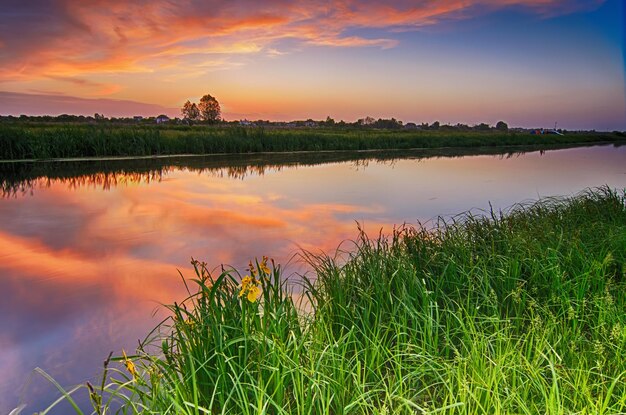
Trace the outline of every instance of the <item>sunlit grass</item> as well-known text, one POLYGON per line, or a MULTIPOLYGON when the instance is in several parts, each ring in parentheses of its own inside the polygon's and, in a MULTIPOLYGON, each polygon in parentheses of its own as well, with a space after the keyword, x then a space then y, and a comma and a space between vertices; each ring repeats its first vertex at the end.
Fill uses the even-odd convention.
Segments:
POLYGON ((371 238, 361 232, 353 248, 333 255, 303 253, 314 271, 299 289, 309 302, 309 312, 299 311, 279 267, 265 259, 251 264, 246 276, 227 270, 215 276, 208 272, 206 264, 194 261, 195 277, 187 281, 190 297, 169 307, 172 317, 154 331, 135 355, 118 358, 105 369, 102 386, 72 393, 91 393, 92 413, 104 414, 120 408, 121 413, 198 414, 544 414, 614 414, 626 412, 626 194, 602 188, 567 199, 545 199, 534 204, 515 206, 507 212, 481 216, 463 215, 430 228, 402 226, 389 235, 371 238))

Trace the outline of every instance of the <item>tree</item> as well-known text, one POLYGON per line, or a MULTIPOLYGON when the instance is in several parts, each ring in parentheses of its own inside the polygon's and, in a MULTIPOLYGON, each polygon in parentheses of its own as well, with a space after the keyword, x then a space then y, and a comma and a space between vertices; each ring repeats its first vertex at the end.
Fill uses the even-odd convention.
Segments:
POLYGON ((373 127, 377 128, 386 129, 394 129, 401 128, 402 126, 402 122, 395 119, 396 118, 387 119, 383 119, 379 118, 376 122, 373 123, 373 127))
POLYGON ((220 121, 221 117, 221 109, 217 99, 208 94, 202 97, 199 102, 198 107, 199 112, 202 119, 211 123, 216 123, 220 121))
POLYGON ((503 121, 498 121, 495 127, 495 128, 500 131, 508 131, 508 127, 507 123, 503 121))
POLYGON ((373 125, 376 120, 373 117, 369 116, 368 116, 363 119, 360 119, 356 122, 360 125, 367 126, 373 125))
POLYGON ((200 112, 197 105, 195 103, 191 103, 188 99, 188 101, 186 101, 181 110, 181 114, 184 119, 192 120, 194 121, 199 119, 200 117, 200 112))

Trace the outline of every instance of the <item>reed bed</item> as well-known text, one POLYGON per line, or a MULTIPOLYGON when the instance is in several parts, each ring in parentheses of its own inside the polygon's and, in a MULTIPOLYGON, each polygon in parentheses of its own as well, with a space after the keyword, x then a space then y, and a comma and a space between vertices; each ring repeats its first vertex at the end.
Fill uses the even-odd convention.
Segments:
POLYGON ((77 413, 176 414, 616 414, 626 411, 626 192, 600 188, 565 199, 546 199, 483 215, 466 214, 429 226, 400 226, 389 235, 370 237, 361 231, 353 246, 331 255, 302 253, 314 271, 301 279, 296 290, 282 278, 280 266, 265 258, 251 264, 245 276, 229 269, 212 276, 205 264, 194 260, 195 275, 186 281, 190 297, 169 307, 172 316, 152 332, 136 352, 107 361, 101 385, 82 386, 61 398, 69 401, 75 393, 90 393, 93 410, 75 409, 77 413), (306 311, 293 301, 300 297, 308 299, 306 311))
POLYGON ((590 144, 604 142, 624 142, 623 135, 608 133, 573 133, 562 136, 554 135, 533 135, 526 133, 488 131, 484 132, 357 129, 323 128, 261 128, 189 126, 183 127, 134 126, 107 124, 99 125, 0 124, 0 160, 30 160, 89 157, 117 157, 184 154, 235 154, 269 152, 406 149, 417 148, 467 147, 483 147, 544 144, 545 145, 590 144))

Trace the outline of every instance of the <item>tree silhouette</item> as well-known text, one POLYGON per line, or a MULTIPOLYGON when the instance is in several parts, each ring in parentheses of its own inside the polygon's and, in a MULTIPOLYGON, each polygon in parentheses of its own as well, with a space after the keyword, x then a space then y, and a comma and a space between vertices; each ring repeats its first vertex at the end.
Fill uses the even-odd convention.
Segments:
POLYGON ((181 114, 184 119, 193 120, 198 120, 200 117, 200 112, 197 105, 195 103, 191 103, 188 99, 183 106, 181 110, 181 114))
POLYGON ((198 109, 200 113, 200 117, 205 121, 212 123, 218 123, 221 119, 221 109, 217 99, 212 96, 208 94, 202 97, 198 105, 198 109))

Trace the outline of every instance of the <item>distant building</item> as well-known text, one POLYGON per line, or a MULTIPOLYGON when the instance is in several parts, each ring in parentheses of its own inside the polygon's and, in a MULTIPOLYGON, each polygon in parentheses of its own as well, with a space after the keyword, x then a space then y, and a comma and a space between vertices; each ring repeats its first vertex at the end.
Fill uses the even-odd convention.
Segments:
POLYGON ((412 122, 409 122, 404 125, 404 129, 410 129, 414 130, 421 129, 417 124, 412 122))
POLYGON ((255 123, 252 122, 246 119, 244 119, 239 121, 239 125, 244 126, 255 126, 255 123))
POLYGON ((563 135, 563 133, 555 129, 545 129, 541 128, 543 129, 537 129, 531 130, 530 134, 541 135, 563 135))
POLYGON ((134 116, 133 119, 135 122, 139 122, 143 120, 144 117, 142 116, 134 116))
POLYGON ((155 120, 157 124, 165 123, 166 122, 170 121, 170 119, 168 116, 164 115, 159 115, 155 120))

